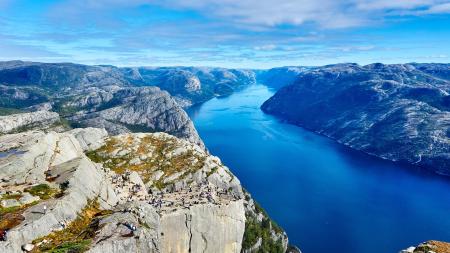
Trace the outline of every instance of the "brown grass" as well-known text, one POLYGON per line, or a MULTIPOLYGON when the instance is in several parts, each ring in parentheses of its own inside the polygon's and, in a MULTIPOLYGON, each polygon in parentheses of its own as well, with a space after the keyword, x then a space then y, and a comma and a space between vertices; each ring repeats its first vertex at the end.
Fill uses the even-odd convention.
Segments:
POLYGON ((97 150, 86 154, 94 161, 100 163, 119 174, 123 174, 127 171, 135 171, 139 173, 145 183, 149 182, 155 171, 160 170, 164 172, 163 178, 162 176, 159 182, 153 182, 156 187, 162 187, 164 179, 176 173, 183 172, 194 172, 203 167, 206 159, 204 155, 197 154, 192 150, 188 150, 184 153, 169 157, 169 154, 178 147, 177 140, 171 137, 157 137, 149 135, 142 138, 135 152, 130 154, 119 157, 114 157, 110 154, 118 148, 128 148, 132 147, 135 139, 130 135, 122 139, 115 137, 110 138, 105 145, 97 150), (146 154, 148 158, 139 164, 132 165, 130 162, 134 157, 139 157, 146 154))
POLYGON ((32 252, 82 252, 88 250, 91 239, 95 236, 95 233, 98 228, 98 221, 97 217, 103 216, 112 213, 109 211, 104 211, 100 210, 99 205, 97 201, 89 201, 86 207, 78 214, 78 218, 66 226, 63 230, 54 232, 44 237, 42 237, 33 241, 34 244, 47 240, 49 242, 39 245, 41 246, 35 248, 32 252))

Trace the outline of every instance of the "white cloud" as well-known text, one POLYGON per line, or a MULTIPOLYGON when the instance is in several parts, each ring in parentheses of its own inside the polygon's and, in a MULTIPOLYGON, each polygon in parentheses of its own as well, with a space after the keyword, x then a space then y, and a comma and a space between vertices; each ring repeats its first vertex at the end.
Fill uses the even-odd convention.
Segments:
POLYGON ((403 15, 407 10, 410 15, 417 15, 443 13, 448 13, 450 8, 450 0, 319 0, 203 0, 85 0, 67 0, 58 5, 59 12, 69 14, 83 14, 84 10, 95 10, 134 7, 146 4, 163 6, 170 9, 187 9, 197 11, 206 16, 221 19, 231 23, 256 26, 299 25, 312 23, 324 28, 343 28, 366 25, 383 18, 388 11, 390 15, 403 15))
POLYGON ((273 50, 277 48, 277 46, 273 44, 270 44, 266 45, 258 46, 254 47, 254 50, 263 51, 269 51, 273 50))
POLYGON ((433 6, 424 12, 424 14, 435 14, 446 13, 450 13, 450 2, 446 3, 445 3, 433 6))

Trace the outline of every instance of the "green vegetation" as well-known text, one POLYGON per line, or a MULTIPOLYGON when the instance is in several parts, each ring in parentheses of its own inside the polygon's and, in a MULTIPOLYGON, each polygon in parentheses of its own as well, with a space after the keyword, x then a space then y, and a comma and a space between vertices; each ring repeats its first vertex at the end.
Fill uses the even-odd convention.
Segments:
POLYGON ((0 199, 1 200, 13 199, 17 200, 21 198, 22 196, 22 194, 4 194, 6 195, 2 195, 2 197, 0 199))
POLYGON ((81 110, 84 108, 78 108, 74 106, 69 106, 68 103, 73 101, 76 100, 77 97, 73 96, 69 96, 65 97, 59 98, 55 100, 53 106, 53 110, 58 113, 61 117, 71 116, 72 115, 76 112, 81 110))
POLYGON ((31 195, 40 197, 42 200, 46 200, 51 198, 55 196, 59 191, 57 189, 51 188, 49 185, 45 184, 38 184, 40 185, 33 186, 24 190, 25 192, 29 192, 31 195))
POLYGON ((271 223, 270 219, 266 218, 265 217, 261 223, 257 222, 259 221, 254 217, 247 217, 245 230, 243 239, 242 248, 245 249, 249 249, 256 244, 256 243, 260 237, 262 240, 261 246, 257 252, 260 253, 284 253, 284 249, 282 244, 281 239, 275 241, 271 236, 271 228, 270 223, 271 223))
POLYGON ((0 107, 0 116, 4 116, 7 115, 21 113, 25 111, 18 109, 14 108, 10 108, 0 107))
MULTIPOLYGON (((263 218, 261 222, 251 213, 246 213, 246 223, 244 235, 243 240, 243 249, 249 249, 256 244, 260 237, 262 239, 260 249, 256 252, 261 253, 284 253, 284 250, 281 238, 276 241, 272 236, 272 232, 274 232, 280 236, 282 236, 284 232, 275 222, 271 220, 265 210, 255 201, 254 204, 256 213, 263 214, 263 218)), ((250 199, 250 195, 246 195, 247 202, 250 199)))
POLYGON ((8 208, 0 206, 0 215, 2 216, 9 213, 13 213, 20 210, 21 208, 20 206, 6 207, 8 208))
POLYGON ((14 87, 2 89, 2 95, 0 98, 0 107, 15 110, 15 109, 24 108, 41 103, 46 102, 50 99, 49 98, 46 91, 36 86, 23 86, 19 88, 14 87), (18 99, 14 96, 17 92, 25 94, 29 98, 18 99))
POLYGON ((38 200, 29 204, 25 205, 6 208, 0 206, 0 229, 3 230, 8 230, 20 224, 24 219, 22 215, 23 212, 30 207, 37 204, 38 200))
POLYGON ((258 213, 262 213, 267 219, 272 224, 270 224, 273 230, 277 233, 282 233, 284 232, 279 225, 269 218, 267 217, 269 217, 267 213, 260 205, 260 204, 255 201, 254 202, 255 208, 258 213))
POLYGON ((217 172, 218 168, 217 166, 215 167, 214 167, 208 172, 207 173, 207 177, 208 177, 213 174, 217 172))
POLYGON ((57 246, 53 249, 50 249, 43 252, 54 253, 73 253, 84 252, 88 250, 91 243, 91 240, 80 240, 82 241, 74 242, 67 242, 57 246))
POLYGON ((88 250, 92 239, 95 235, 96 230, 98 229, 99 217, 110 214, 110 212, 100 210, 99 205, 97 201, 89 201, 85 208, 78 214, 78 218, 73 221, 62 230, 54 232, 46 236, 40 238, 33 241, 34 244, 47 240, 47 243, 42 243, 34 252, 68 253, 80 253, 88 250))

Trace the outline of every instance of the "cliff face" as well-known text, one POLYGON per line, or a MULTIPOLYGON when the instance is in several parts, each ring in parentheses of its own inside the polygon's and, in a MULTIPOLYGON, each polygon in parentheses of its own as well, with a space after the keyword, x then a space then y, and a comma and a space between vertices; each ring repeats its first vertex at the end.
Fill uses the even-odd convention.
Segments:
POLYGON ((67 252, 256 252, 261 249, 265 252, 286 252, 287 238, 282 230, 272 228, 272 222, 262 210, 256 207, 249 194, 243 190, 238 179, 217 158, 206 153, 202 147, 164 133, 127 133, 116 136, 108 136, 106 130, 97 128, 79 128, 60 133, 35 130, 0 136, 0 223, 0 230, 7 230, 7 241, 0 241, 0 252, 19 252, 23 249, 27 251, 40 252, 55 250, 67 252), (248 224, 252 220, 252 228, 262 232, 253 233, 248 224), (258 242, 249 250, 249 242, 258 242))
POLYGON ((441 174, 450 175, 450 136, 448 131, 450 124, 450 98, 449 65, 441 64, 417 64, 391 65, 375 64, 364 66, 353 64, 341 64, 316 68, 301 74, 295 83, 281 89, 261 107, 263 111, 277 116, 287 121, 325 135, 353 148, 393 161, 402 161, 418 165, 441 174))

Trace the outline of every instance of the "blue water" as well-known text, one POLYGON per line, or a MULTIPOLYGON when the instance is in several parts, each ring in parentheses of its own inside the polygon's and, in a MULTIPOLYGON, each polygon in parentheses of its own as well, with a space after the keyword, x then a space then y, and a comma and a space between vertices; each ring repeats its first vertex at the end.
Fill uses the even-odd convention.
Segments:
POLYGON ((228 97, 211 100, 189 111, 200 134, 211 153, 220 157, 225 164, 239 177, 244 187, 248 189, 254 197, 287 232, 292 243, 299 246, 305 253, 395 253, 400 250, 430 239, 450 241, 450 180, 410 167, 381 160, 344 147, 324 137, 282 122, 260 111, 259 106, 274 93, 263 85, 255 85, 228 97))

